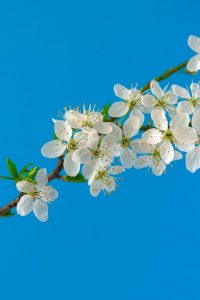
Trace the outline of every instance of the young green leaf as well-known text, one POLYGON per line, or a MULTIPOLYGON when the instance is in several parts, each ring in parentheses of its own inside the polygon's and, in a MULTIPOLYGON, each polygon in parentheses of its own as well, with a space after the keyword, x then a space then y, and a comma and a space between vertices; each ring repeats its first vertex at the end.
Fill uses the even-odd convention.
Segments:
POLYGON ((28 177, 32 179, 34 179, 37 173, 39 168, 37 166, 33 168, 26 173, 26 177, 28 177))
POLYGON ((18 174, 18 173, 15 163, 8 157, 6 161, 8 169, 11 175, 14 179, 17 179, 19 175, 18 174))
POLYGON ((101 112, 103 116, 103 120, 106 121, 108 116, 108 111, 110 107, 110 106, 109 102, 108 104, 106 104, 103 108, 101 112))
POLYGON ((66 182, 78 183, 82 182, 86 182, 86 180, 82 174, 78 174, 77 176, 73 177, 67 176, 63 176, 63 180, 66 182))

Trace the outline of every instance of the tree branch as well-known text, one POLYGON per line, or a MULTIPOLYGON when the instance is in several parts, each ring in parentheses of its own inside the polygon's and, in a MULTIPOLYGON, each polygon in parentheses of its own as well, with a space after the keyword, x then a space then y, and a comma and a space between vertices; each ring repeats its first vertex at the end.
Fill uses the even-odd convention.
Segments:
MULTIPOLYGON (((60 173, 63 169, 63 158, 59 156, 58 160, 57 165, 53 171, 48 175, 48 180, 49 182, 55 179, 64 180, 62 181, 69 182, 84 182, 85 180, 81 177, 76 180, 72 180, 72 177, 66 176, 61 176, 60 173)), ((177 66, 172 68, 165 72, 161 75, 155 78, 156 81, 161 81, 168 78, 169 77, 173 74, 185 68, 188 62, 189 61, 185 61, 185 62, 177 66)), ((6 205, 1 208, 0 209, 0 217, 2 216, 6 216, 6 215, 12 208, 16 207, 18 203, 23 195, 23 193, 20 193, 15 199, 6 205)), ((150 82, 141 88, 141 92, 144 92, 148 90, 150 86, 150 82)), ((142 126, 140 130, 145 131, 149 129, 151 125, 146 125, 148 126, 142 126)), ((109 118, 105 121, 115 121, 115 118, 109 118)))

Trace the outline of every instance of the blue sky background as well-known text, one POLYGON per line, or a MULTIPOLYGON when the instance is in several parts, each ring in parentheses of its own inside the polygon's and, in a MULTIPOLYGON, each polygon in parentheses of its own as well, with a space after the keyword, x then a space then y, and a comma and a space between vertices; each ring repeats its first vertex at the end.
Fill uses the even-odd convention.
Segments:
MULTIPOLYGON (((184 161, 174 163, 174 168, 168 168, 167 174, 159 178, 154 177, 145 170, 130 170, 124 175, 117 192, 108 197, 102 196, 96 199, 90 196, 86 184, 75 185, 66 183, 55 182, 55 187, 59 189, 60 197, 50 208, 50 217, 48 222, 44 224, 37 221, 32 214, 26 218, 17 217, 0 219, 0 256, 1 260, 0 277, 0 291, 1 299, 43 299, 96 300, 103 299, 150 300, 169 300, 200 299, 200 202, 199 189, 200 171, 193 175, 186 171, 184 161)), ((56 162, 45 159, 40 155, 40 149, 43 143, 51 139, 53 130, 51 119, 66 105, 76 106, 85 103, 96 103, 100 109, 105 103, 117 100, 113 92, 113 85, 118 82, 128 86, 137 82, 142 85, 171 66, 182 62, 193 54, 186 44, 187 36, 192 33, 200 36, 199 17, 200 1, 127 1, 109 0, 93 1, 20 1, 1 1, 0 8, 0 119, 1 127, 0 150, 0 174, 6 174, 5 159, 9 155, 20 167, 31 161, 51 170, 56 162)), ((11 183, 0 182, 1 196, 1 206, 17 194, 11 183)), ((191 82, 191 77, 180 74, 171 78, 169 82, 183 84, 191 82)))

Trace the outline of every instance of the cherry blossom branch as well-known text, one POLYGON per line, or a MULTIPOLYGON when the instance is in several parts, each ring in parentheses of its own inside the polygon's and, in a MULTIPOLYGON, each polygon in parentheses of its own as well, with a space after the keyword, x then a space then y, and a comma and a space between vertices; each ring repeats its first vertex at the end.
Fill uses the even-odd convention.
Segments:
MULTIPOLYGON (((59 157, 58 160, 57 164, 55 168, 48 176, 48 182, 53 181, 51 180, 57 179, 61 180, 65 182, 84 182, 85 180, 81 175, 76 178, 77 179, 68 176, 64 176, 60 175, 60 174, 63 169, 63 157, 59 157)), ((165 72, 161 75, 155 78, 156 81, 161 81, 168 78, 170 76, 185 68, 188 62, 188 60, 177 66, 172 68, 165 72)), ((21 198, 24 194, 20 193, 14 200, 4 206, 0 208, 0 216, 5 216, 15 207, 16 207, 21 198)), ((140 128, 142 131, 146 131, 152 127, 150 123, 149 125, 143 126, 140 128)), ((150 86, 150 83, 147 83, 141 90, 141 92, 144 92, 148 90, 150 86)), ((116 119, 114 118, 110 118, 105 121, 113 121, 116 119)))

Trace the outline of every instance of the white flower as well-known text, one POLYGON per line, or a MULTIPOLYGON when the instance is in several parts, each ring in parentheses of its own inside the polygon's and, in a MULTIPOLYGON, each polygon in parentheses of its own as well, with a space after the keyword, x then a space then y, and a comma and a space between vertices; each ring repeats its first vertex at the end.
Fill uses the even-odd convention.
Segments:
POLYGON ((82 129, 86 132, 92 130, 90 129, 95 129, 98 133, 103 134, 107 134, 111 132, 112 130, 111 126, 107 123, 103 121, 103 116, 100 112, 96 112, 95 110, 90 107, 87 110, 84 106, 82 113, 77 110, 70 110, 65 113, 65 117, 69 125, 73 128, 78 129, 82 129))
POLYGON ((27 215, 33 211, 35 215, 39 220, 43 222, 47 221, 48 217, 48 208, 47 203, 57 199, 58 195, 57 191, 51 187, 50 186, 46 186, 48 182, 47 172, 46 169, 42 169, 40 170, 39 170, 36 176, 36 182, 35 184, 31 182, 25 181, 21 181, 17 182, 16 186, 18 190, 24 194, 21 198, 17 205, 17 213, 22 216, 26 216, 27 215))
POLYGON ((107 167, 102 167, 96 172, 93 175, 90 179, 88 183, 90 186, 90 191, 91 195, 95 197, 98 196, 101 191, 102 190, 108 193, 110 193, 115 190, 116 190, 116 179, 110 175, 116 175, 121 173, 125 171, 125 169, 121 166, 115 166, 111 167, 109 166, 105 166, 107 167))
POLYGON ((164 146, 167 150, 167 159, 169 163, 173 160, 174 156, 174 149, 172 145, 175 144, 178 149, 182 151, 187 151, 192 148, 193 148, 194 144, 197 140, 197 135, 196 131, 192 128, 188 126, 190 121, 189 115, 185 114, 178 114, 173 117, 170 123, 170 126, 168 126, 168 121, 166 117, 164 112, 158 108, 152 112, 152 118, 155 128, 150 129, 143 133, 142 137, 144 140, 146 142, 154 145, 164 143, 164 146))
POLYGON ((121 128, 117 126, 117 128, 115 127, 110 135, 110 136, 117 144, 117 153, 120 158, 121 164, 126 168, 131 168, 133 165, 134 161, 136 157, 135 151, 132 148, 132 137, 136 135, 137 135, 138 132, 140 128, 140 119, 135 115, 131 115, 125 122, 122 129, 121 128))
POLYGON ((185 113, 192 114, 194 111, 200 107, 200 87, 199 83, 192 83, 190 86, 191 93, 186 89, 178 85, 172 85, 172 89, 176 95, 180 97, 181 98, 188 100, 186 101, 182 101, 178 103, 177 110, 178 113, 185 113))
POLYGON ((131 110, 131 114, 133 115, 137 115, 139 117, 140 121, 140 126, 143 124, 144 120, 144 116, 141 110, 145 109, 141 103, 141 92, 135 88, 128 89, 122 85, 117 83, 114 87, 114 91, 116 95, 120 98, 124 100, 125 101, 121 101, 113 103, 110 108, 108 112, 110 116, 116 118, 121 117, 125 115, 131 110))
POLYGON ((138 140, 138 153, 142 154, 146 154, 147 155, 142 155, 136 158, 135 162, 134 163, 134 167, 137 169, 148 167, 148 168, 152 169, 152 173, 157 176, 161 175, 165 172, 166 168, 166 164, 167 165, 172 161, 174 161, 182 158, 182 154, 178 151, 174 151, 173 155, 173 159, 171 161, 171 157, 169 160, 168 150, 169 152, 171 147, 165 142, 158 146, 152 145, 147 143, 142 140, 138 140))
POLYGON ((200 70, 200 38, 196 36, 190 35, 188 39, 188 43, 189 47, 197 53, 197 55, 193 56, 189 61, 187 65, 187 70, 190 72, 198 72, 196 71, 200 70))
POLYGON ((58 120, 54 125, 54 127, 55 133, 58 139, 49 142, 44 145, 41 150, 43 156, 49 158, 54 158, 59 157, 63 155, 65 155, 64 162, 64 169, 67 174, 72 177, 76 176, 79 172, 80 168, 80 163, 74 158, 75 152, 88 146, 88 135, 81 132, 78 132, 73 135, 72 134, 72 130, 71 128, 66 121, 62 121, 58 120))
POLYGON ((192 117, 192 127, 197 131, 198 135, 198 137, 197 146, 194 145, 194 147, 186 153, 186 167, 189 171, 193 173, 197 171, 200 167, 200 109, 197 109, 194 113, 192 117))
POLYGON ((171 115, 169 116, 173 116, 175 113, 176 108, 175 108, 174 104, 176 104, 178 100, 178 98, 174 93, 172 90, 170 90, 166 92, 167 88, 167 86, 163 89, 165 90, 162 89, 157 81, 153 80, 150 84, 150 89, 153 95, 147 94, 142 96, 142 103, 145 107, 150 108, 153 110, 158 107, 164 110, 169 111, 167 112, 171 115))
POLYGON ((104 136, 103 138, 98 136, 97 132, 94 130, 90 133, 89 138, 89 147, 82 149, 77 150, 74 154, 74 160, 75 160, 81 164, 84 164, 82 171, 83 176, 87 179, 91 178, 96 171, 103 165, 108 165, 113 161, 116 151, 115 142, 110 138, 107 137, 109 136, 104 136))

